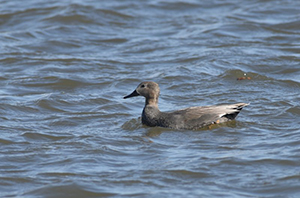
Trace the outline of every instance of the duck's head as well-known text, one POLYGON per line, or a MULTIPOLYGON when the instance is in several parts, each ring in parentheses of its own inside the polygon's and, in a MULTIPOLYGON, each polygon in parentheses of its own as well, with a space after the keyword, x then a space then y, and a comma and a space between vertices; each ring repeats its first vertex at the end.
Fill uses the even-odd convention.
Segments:
POLYGON ((124 99, 137 96, 144 96, 146 99, 146 101, 153 100, 154 100, 155 103, 157 103, 160 92, 159 85, 157 83, 150 81, 148 82, 144 82, 140 83, 134 91, 130 94, 124 97, 124 99))

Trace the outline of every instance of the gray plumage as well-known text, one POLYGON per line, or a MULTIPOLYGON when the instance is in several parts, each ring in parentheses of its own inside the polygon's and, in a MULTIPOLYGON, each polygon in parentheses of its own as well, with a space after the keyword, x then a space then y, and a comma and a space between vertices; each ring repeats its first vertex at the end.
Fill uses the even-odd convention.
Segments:
POLYGON ((243 107, 249 105, 245 103, 241 103, 226 105, 218 105, 208 106, 192 107, 179 110, 171 112, 161 112, 158 107, 158 99, 160 92, 158 84, 150 81, 151 82, 144 82, 140 83, 136 89, 130 94, 124 97, 124 99, 136 96, 145 96, 145 106, 142 113, 142 124, 152 127, 158 126, 163 127, 177 129, 197 129, 214 124, 222 123, 228 121, 235 119, 235 118, 242 109, 243 107))

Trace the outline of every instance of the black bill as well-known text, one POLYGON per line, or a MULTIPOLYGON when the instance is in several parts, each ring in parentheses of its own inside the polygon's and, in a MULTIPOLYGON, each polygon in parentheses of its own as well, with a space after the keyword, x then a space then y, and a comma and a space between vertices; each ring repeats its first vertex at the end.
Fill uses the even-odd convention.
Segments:
POLYGON ((130 94, 128 95, 123 98, 124 99, 132 97, 139 96, 138 92, 135 90, 130 94))

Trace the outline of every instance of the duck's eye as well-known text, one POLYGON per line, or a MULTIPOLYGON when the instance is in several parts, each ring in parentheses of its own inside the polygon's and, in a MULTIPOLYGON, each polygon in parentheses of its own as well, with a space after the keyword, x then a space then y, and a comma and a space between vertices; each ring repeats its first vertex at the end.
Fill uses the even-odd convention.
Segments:
POLYGON ((142 86, 141 84, 141 88, 145 88, 145 87, 144 83, 142 86))

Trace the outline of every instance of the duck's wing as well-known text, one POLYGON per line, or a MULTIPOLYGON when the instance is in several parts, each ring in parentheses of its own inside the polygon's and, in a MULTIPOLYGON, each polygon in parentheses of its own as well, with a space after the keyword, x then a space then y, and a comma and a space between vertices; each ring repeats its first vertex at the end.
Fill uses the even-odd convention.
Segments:
POLYGON ((238 104, 224 105, 203 106, 201 107, 192 107, 172 112, 178 115, 181 115, 181 119, 183 119, 184 125, 191 129, 198 128, 211 124, 216 123, 220 123, 228 121, 234 119, 242 109, 243 107, 249 105, 245 103, 236 103, 238 104))

